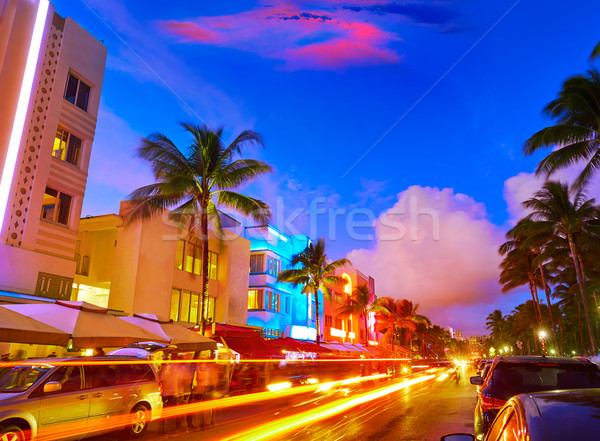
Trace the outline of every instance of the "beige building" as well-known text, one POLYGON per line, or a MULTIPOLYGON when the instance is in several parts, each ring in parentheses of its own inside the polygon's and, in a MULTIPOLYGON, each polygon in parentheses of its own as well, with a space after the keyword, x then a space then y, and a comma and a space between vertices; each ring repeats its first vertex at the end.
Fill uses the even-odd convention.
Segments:
POLYGON ((59 17, 47 0, 8 0, 0 3, 0 95, 1 99, 0 142, 0 290, 51 298, 69 299, 75 273, 77 237, 91 151, 95 130, 107 52, 103 45, 71 19, 59 17))
MULTIPOLYGON (((72 296, 73 300, 81 300, 127 313, 153 313, 163 316, 169 316, 176 321, 193 324, 198 323, 201 287, 201 257, 199 240, 181 233, 166 215, 124 226, 122 216, 112 214, 81 219, 78 242, 79 260, 72 296)), ((209 297, 207 307, 207 317, 218 323, 246 324, 247 315, 250 250, 250 241, 232 232, 240 229, 234 220, 223 215, 224 237, 222 243, 211 233, 209 244, 209 297)), ((122 214, 127 203, 121 203, 122 214)))

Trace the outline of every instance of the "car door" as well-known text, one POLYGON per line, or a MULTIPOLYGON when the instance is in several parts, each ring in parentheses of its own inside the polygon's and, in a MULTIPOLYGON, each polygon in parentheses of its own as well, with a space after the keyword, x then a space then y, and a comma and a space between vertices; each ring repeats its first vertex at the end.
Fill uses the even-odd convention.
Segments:
POLYGON ((85 383, 90 396, 90 419, 89 426, 91 431, 114 429, 111 425, 115 415, 121 415, 128 412, 132 406, 132 400, 135 400, 139 392, 140 387, 134 383, 132 384, 132 371, 131 366, 123 364, 113 364, 111 365, 88 365, 84 366, 85 383))
POLYGON ((81 367, 72 365, 57 368, 36 390, 29 399, 39 399, 38 435, 42 437, 46 436, 52 439, 61 439, 84 434, 87 430, 87 423, 90 399, 89 394, 83 388, 81 367), (53 392, 43 392, 44 385, 51 382, 57 382, 61 384, 61 389, 53 392))

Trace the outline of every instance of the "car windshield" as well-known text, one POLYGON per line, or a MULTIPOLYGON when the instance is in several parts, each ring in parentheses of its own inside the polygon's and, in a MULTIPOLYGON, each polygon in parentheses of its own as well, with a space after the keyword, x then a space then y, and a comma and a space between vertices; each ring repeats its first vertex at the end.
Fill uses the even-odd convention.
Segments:
POLYGON ((33 365, 31 366, 18 366, 4 367, 0 369, 0 393, 13 393, 25 391, 34 384, 52 368, 48 365, 33 365))
POLYGON ((581 365, 577 364, 569 365, 549 363, 508 363, 499 365, 492 371, 492 385, 496 398, 507 400, 516 394, 562 389, 600 388, 600 370, 594 365, 581 365))

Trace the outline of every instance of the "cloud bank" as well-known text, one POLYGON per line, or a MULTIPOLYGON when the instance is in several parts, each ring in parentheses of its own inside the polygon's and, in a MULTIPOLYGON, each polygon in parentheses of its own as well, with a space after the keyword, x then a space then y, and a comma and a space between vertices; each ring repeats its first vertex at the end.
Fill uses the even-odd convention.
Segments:
POLYGON ((413 186, 400 193, 394 206, 380 215, 376 222, 376 242, 370 249, 356 249, 347 254, 355 267, 375 278, 377 296, 388 296, 398 299, 406 298, 420 304, 420 311, 431 318, 432 322, 480 333, 484 331, 482 324, 487 313, 491 312, 490 305, 504 301, 498 282, 500 257, 496 249, 503 241, 504 235, 500 228, 488 221, 484 205, 463 194, 457 193, 450 189, 413 186), (468 313, 478 307, 488 312, 483 316, 470 318, 468 313), (449 307, 459 312, 450 317, 446 312, 449 307), (470 325, 475 320, 476 326, 470 325))

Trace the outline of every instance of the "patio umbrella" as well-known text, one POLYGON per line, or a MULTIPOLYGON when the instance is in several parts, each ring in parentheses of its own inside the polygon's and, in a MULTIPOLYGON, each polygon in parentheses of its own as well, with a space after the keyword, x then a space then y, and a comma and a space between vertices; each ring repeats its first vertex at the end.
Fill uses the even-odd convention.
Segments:
POLYGON ((199 334, 183 326, 176 324, 170 319, 160 319, 154 314, 135 314, 131 317, 120 317, 121 320, 142 328, 146 330, 162 337, 178 347, 181 351, 192 351, 217 350, 217 342, 209 338, 199 334))
POLYGON ((70 337, 69 333, 59 330, 6 307, 7 305, 0 305, 0 341, 14 343, 41 344, 67 346, 70 337))
POLYGON ((108 313, 108 309, 80 301, 55 301, 57 303, 5 305, 6 308, 68 333, 73 340, 74 346, 80 348, 105 347, 117 347, 140 341, 152 341, 168 343, 168 339, 156 335, 144 329, 126 322, 108 313))

